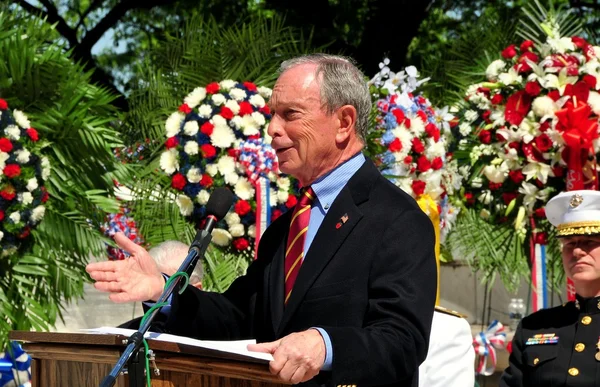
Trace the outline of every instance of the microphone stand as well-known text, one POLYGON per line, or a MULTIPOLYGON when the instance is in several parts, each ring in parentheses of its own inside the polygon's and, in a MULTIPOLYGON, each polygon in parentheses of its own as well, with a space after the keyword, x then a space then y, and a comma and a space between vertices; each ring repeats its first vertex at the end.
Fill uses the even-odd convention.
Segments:
MULTIPOLYGON (((152 322, 157 314, 159 313, 160 309, 156 309, 149 315, 139 329, 128 338, 128 345, 119 359, 109 374, 103 380, 100 384, 100 387, 113 387, 125 364, 129 362, 133 354, 140 350, 144 335, 149 329, 152 322)), ((199 258, 204 255, 209 244, 212 238, 211 232, 218 219, 213 215, 208 215, 206 219, 206 223, 204 228, 198 231, 186 258, 181 265, 178 271, 190 274, 195 266, 199 258)), ((182 278, 181 276, 177 276, 169 284, 158 299, 157 303, 162 303, 169 299, 175 289, 179 289, 179 284, 182 278)), ((142 359, 138 361, 142 364, 142 359)))

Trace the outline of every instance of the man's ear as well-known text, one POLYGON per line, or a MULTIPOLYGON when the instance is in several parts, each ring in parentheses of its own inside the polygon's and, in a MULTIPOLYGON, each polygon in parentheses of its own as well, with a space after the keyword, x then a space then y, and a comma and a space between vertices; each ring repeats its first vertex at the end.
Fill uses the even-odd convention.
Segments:
POLYGON ((336 142, 339 144, 344 143, 355 132, 356 128, 356 122, 357 116, 356 107, 349 105, 345 105, 337 110, 337 117, 339 124, 336 135, 336 142))
POLYGON ((190 285, 200 290, 202 290, 202 284, 201 282, 197 282, 195 283, 190 283, 190 285))

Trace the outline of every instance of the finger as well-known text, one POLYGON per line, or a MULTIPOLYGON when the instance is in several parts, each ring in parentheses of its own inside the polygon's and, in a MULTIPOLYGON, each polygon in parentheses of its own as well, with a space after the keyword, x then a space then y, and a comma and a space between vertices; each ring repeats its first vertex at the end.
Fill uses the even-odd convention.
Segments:
POLYGON ((115 271, 120 265, 124 264, 124 261, 104 261, 102 262, 98 262, 90 263, 86 266, 86 270, 89 274, 93 271, 115 271))
POLYGON ((116 232, 113 238, 119 247, 124 250, 131 254, 144 250, 142 247, 136 244, 132 241, 122 232, 116 232))
POLYGON ((133 301, 139 301, 134 299, 127 293, 125 292, 120 292, 118 293, 111 293, 108 298, 112 301, 116 303, 125 303, 133 301))
POLYGON ((290 382, 292 377, 299 367, 298 366, 298 365, 293 363, 288 359, 281 370, 279 371, 278 375, 281 380, 288 382, 290 382))
POLYGON ((98 290, 102 292, 119 293, 123 291, 121 284, 117 282, 94 282, 94 287, 98 290))
POLYGON ((274 375, 279 375, 283 368, 285 367, 289 360, 287 356, 283 353, 281 351, 277 351, 273 354, 274 360, 269 363, 270 372, 274 375))
POLYGON ((91 278, 95 280, 96 281, 102 281, 109 282, 116 281, 120 278, 119 277, 116 272, 108 271, 107 272, 101 271, 91 271, 93 272, 89 272, 91 278))
POLYGON ((247 346, 247 350, 255 352, 272 353, 276 351, 280 344, 281 340, 276 340, 278 341, 255 344, 248 344, 247 346))
POLYGON ((307 380, 311 378, 304 379, 307 373, 305 369, 301 367, 296 369, 296 370, 291 377, 290 380, 293 384, 297 384, 307 380))

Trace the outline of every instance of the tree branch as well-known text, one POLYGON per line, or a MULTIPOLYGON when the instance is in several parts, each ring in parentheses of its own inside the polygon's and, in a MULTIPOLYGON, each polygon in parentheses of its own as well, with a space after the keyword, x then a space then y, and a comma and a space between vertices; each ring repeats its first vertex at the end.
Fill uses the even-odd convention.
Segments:
POLYGON ((59 14, 57 9, 54 4, 47 0, 39 0, 41 4, 45 6, 47 10, 48 21, 53 24, 56 23, 56 28, 59 33, 68 41, 71 49, 72 48, 79 43, 78 42, 76 30, 72 29, 66 22, 59 14))
POLYGON ((76 28, 77 29, 82 26, 84 26, 85 17, 86 19, 92 11, 94 11, 101 6, 104 1, 105 0, 94 0, 81 16, 81 18, 76 28))

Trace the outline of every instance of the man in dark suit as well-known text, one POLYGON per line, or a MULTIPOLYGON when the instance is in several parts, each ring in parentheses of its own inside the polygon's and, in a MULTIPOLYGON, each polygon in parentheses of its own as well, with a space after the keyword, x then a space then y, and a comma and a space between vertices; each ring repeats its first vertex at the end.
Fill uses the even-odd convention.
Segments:
MULTIPOLYGON (((285 61, 270 101, 273 117, 268 129, 282 171, 296 177, 305 188, 296 208, 275 221, 262 236, 257 258, 245 276, 238 278, 223 295, 190 289, 174 297, 166 328, 173 333, 208 339, 237 339, 255 337, 260 344, 248 346, 250 350, 273 353, 270 371, 286 381, 314 386, 357 385, 364 386, 417 386, 418 365, 425 359, 436 294, 435 238, 431 222, 411 197, 385 179, 361 151, 364 146, 371 106, 370 95, 362 74, 347 58, 318 54, 285 61)), ((157 300, 165 281, 143 249, 117 235, 116 242, 134 254, 128 261, 93 263, 87 269, 99 289, 110 293, 113 301, 157 300)))

